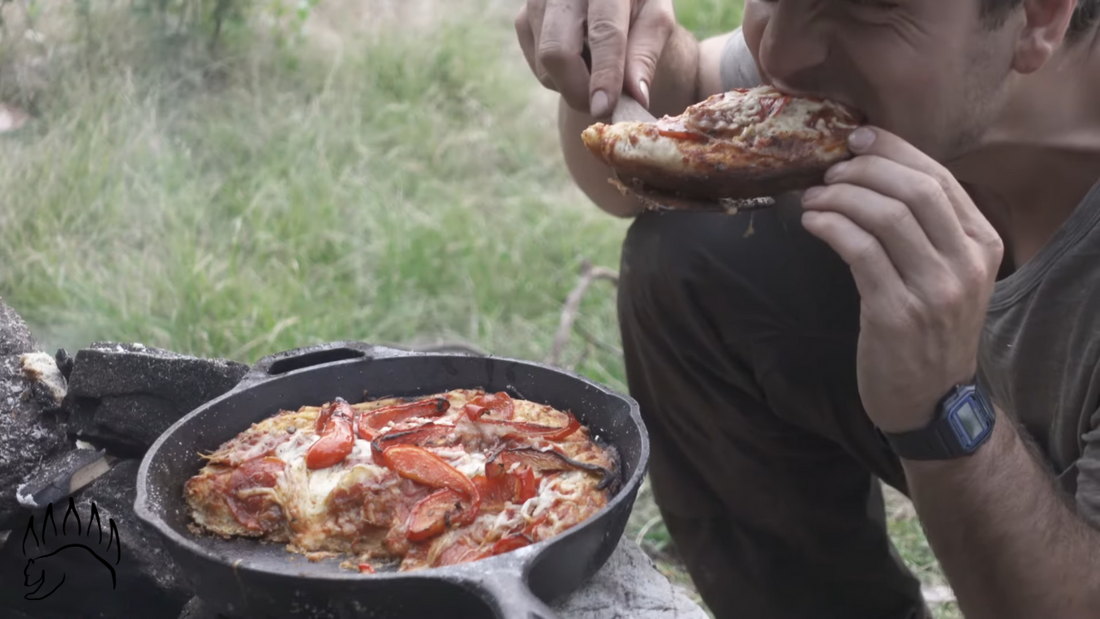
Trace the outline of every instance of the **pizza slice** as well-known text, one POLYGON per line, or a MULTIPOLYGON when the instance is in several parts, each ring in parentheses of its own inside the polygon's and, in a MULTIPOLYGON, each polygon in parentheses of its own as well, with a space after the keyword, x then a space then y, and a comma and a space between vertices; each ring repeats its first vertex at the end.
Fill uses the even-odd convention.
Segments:
POLYGON ((652 122, 630 121, 592 124, 580 136, 589 150, 613 169, 617 177, 610 180, 624 191, 663 193, 672 198, 703 201, 746 200, 769 197, 818 184, 828 167, 850 156, 846 137, 862 123, 862 115, 845 105, 825 99, 785 95, 769 85, 718 93, 688 107, 680 116, 665 116, 652 122))

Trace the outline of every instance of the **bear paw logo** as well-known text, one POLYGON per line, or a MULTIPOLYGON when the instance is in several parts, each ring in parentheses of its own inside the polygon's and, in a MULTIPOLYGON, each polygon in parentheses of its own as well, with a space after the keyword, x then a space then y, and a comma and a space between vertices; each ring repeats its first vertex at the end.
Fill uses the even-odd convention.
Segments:
POLYGON ((53 513, 52 504, 47 505, 41 528, 36 528, 34 516, 30 517, 23 541, 23 555, 29 559, 24 571, 25 579, 24 585, 32 590, 23 597, 28 600, 41 600, 50 596, 63 585, 68 575, 66 571, 81 570, 79 576, 83 578, 101 575, 105 579, 109 577, 112 590, 117 586, 115 567, 121 559, 121 547, 115 522, 109 518, 109 533, 105 538, 96 505, 92 502, 86 526, 83 525, 71 496, 68 509, 65 513, 59 535, 53 513))

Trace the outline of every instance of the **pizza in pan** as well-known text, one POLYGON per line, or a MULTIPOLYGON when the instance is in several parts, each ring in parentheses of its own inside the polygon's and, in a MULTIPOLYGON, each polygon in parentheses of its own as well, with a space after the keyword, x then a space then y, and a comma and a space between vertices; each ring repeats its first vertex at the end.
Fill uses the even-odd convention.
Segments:
POLYGON ((751 199, 774 196, 787 191, 803 189, 821 182, 824 172, 832 165, 850 156, 846 137, 862 123, 862 115, 845 105, 825 99, 785 95, 769 85, 718 93, 690 106, 679 116, 666 116, 652 122, 622 121, 609 124, 597 123, 587 128, 581 136, 587 148, 617 174, 611 181, 623 190, 652 191, 696 200, 751 199))
POLYGON ((507 552, 555 536, 587 519, 607 504, 618 485, 618 460, 613 447, 599 443, 571 413, 502 393, 460 389, 416 399, 387 398, 353 405, 339 398, 322 405, 284 411, 258 422, 204 457, 206 465, 184 485, 194 533, 253 538, 286 545, 288 551, 306 555, 311 560, 346 557, 340 566, 365 572, 395 569, 405 571, 468 562, 507 552))

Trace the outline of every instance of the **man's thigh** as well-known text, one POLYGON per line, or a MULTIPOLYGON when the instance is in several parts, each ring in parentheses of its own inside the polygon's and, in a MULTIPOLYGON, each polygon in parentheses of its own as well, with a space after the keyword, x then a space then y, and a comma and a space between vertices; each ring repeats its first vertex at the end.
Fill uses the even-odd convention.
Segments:
POLYGON ((862 410, 854 373, 860 302, 847 268, 829 248, 801 230, 796 203, 776 209, 734 216, 674 213, 643 215, 632 225, 624 244, 618 301, 630 392, 638 399, 653 441, 650 481, 674 539, 708 602, 719 616, 816 617, 853 616, 910 617, 919 603, 919 588, 894 555, 885 529, 881 497, 874 474, 902 487, 903 473, 862 410))

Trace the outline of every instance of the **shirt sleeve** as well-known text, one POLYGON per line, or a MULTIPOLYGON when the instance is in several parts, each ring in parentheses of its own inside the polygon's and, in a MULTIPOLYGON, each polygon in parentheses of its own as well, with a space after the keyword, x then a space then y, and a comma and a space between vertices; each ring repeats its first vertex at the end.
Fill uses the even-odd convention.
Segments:
POLYGON ((755 61, 748 48, 743 36, 742 30, 739 26, 728 38, 723 50, 720 65, 720 72, 723 89, 728 90, 758 86, 761 82, 755 61))
POLYGON ((1076 463, 1076 490, 1075 495, 1078 514, 1094 528, 1100 530, 1100 412, 1093 415, 1091 429, 1082 435, 1084 446, 1081 456, 1076 463))

